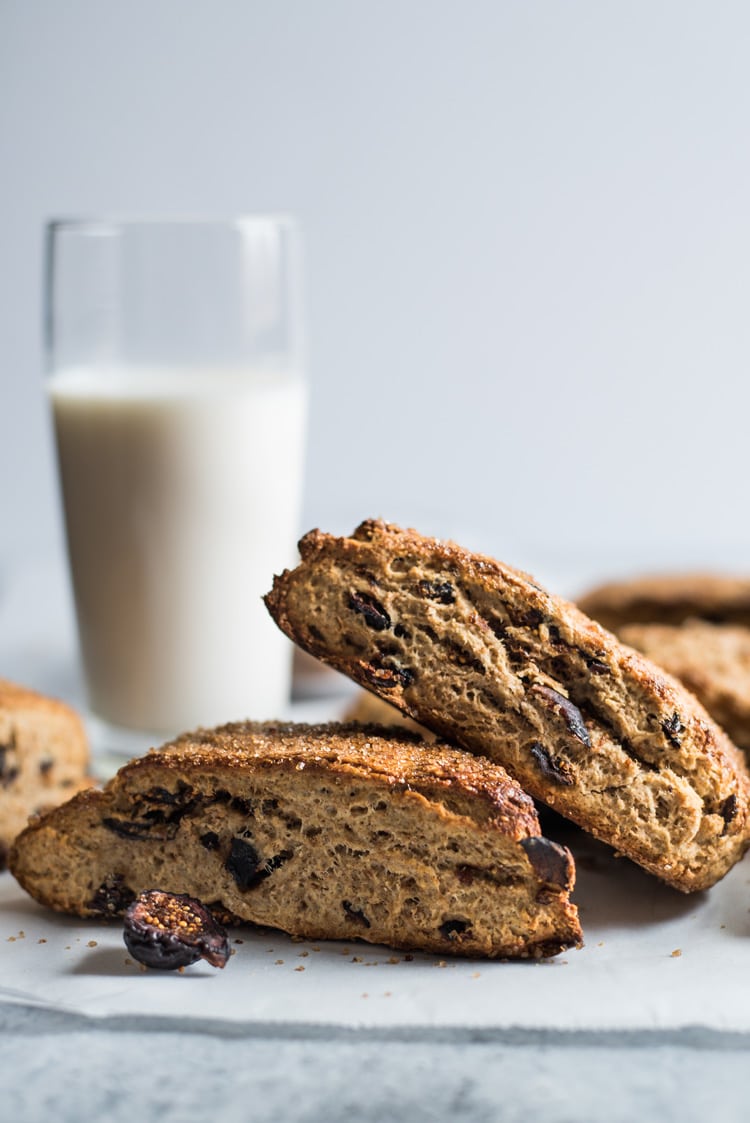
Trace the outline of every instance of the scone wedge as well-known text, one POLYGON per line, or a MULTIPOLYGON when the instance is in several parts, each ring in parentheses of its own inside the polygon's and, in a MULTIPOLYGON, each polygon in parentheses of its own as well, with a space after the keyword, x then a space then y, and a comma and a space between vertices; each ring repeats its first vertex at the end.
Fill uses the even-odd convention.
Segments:
POLYGON ((689 619, 678 625, 646 624, 625 625, 619 631, 619 638, 676 677, 699 699, 713 719, 722 727, 736 745, 748 753, 750 749, 750 628, 731 624, 715 624, 699 619, 689 619))
POLYGON ((155 887, 197 898, 223 916, 275 927, 306 938, 362 939, 401 948, 469 956, 545 958, 581 941, 577 912, 569 897, 575 875, 569 851, 542 837, 532 801, 501 768, 445 745, 430 745, 402 730, 343 724, 315 726, 243 723, 190 734, 125 766, 103 791, 85 793, 30 825, 11 850, 10 868, 23 887, 43 905, 84 916, 103 917, 122 911, 136 893, 155 887))
POLYGON ((567 602, 546 592, 530 577, 496 561, 379 521, 364 522, 350 538, 336 538, 314 530, 301 540, 301 565, 277 578, 265 602, 282 630, 302 647, 393 704, 441 736, 501 764, 533 795, 679 890, 704 890, 722 877, 747 849, 750 781, 739 752, 698 703, 678 682, 625 646, 567 602))
POLYGON ((619 634, 621 627, 637 623, 656 623, 676 625, 692 618, 706 620, 713 623, 735 624, 750 627, 750 577, 716 573, 666 574, 642 576, 611 582, 590 590, 577 600, 580 609, 605 627, 619 634))
POLYGON ((9 847, 16 836, 25 827, 30 815, 57 805, 67 800, 77 791, 92 784, 88 776, 89 760, 88 740, 80 717, 69 705, 0 678, 0 869, 4 868, 9 847))

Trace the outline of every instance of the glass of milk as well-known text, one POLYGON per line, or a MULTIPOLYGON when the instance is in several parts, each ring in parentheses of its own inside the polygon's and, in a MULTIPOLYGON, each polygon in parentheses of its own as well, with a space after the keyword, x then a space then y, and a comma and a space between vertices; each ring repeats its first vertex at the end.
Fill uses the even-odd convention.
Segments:
POLYGON ((47 243, 47 387, 54 417, 68 545, 82 655, 91 710, 111 726, 163 736, 243 718, 264 719, 284 716, 290 693, 291 646, 271 620, 261 600, 275 573, 294 562, 302 488, 307 396, 303 349, 298 235, 291 219, 261 214, 224 221, 58 221, 49 225, 47 243))

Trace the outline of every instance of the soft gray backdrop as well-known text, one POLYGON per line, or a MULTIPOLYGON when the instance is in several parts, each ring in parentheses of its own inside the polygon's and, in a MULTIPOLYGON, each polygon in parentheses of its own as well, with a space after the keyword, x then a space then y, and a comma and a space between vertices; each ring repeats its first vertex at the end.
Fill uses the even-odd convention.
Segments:
POLYGON ((750 526, 746 506, 750 343, 750 6, 744 3, 383 0, 244 0, 0 0, 0 562, 61 549, 50 427, 41 388, 40 314, 41 228, 48 215, 110 212, 204 214, 270 209, 297 212, 306 234, 313 404, 304 523, 346 530, 363 515, 378 514, 461 538, 519 564, 573 575, 668 565, 750 566, 750 526))

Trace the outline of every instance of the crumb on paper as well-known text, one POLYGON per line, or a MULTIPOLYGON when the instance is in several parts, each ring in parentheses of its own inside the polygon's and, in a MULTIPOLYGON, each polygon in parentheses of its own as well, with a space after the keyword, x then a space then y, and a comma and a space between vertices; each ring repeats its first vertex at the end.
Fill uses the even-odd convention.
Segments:
POLYGON ((401 963, 400 957, 396 956, 392 956, 388 958, 387 963, 394 965, 401 963))
POLYGON ((230 957, 235 955, 237 954, 236 949, 237 948, 230 948, 229 953, 230 957))
POLYGON ((604 941, 600 941, 597 943, 597 947, 603 947, 604 945, 604 941))
POLYGON ((344 956, 349 956, 351 953, 351 948, 347 947, 343 948, 340 954, 344 956))
POLYGON ((352 957, 351 962, 358 963, 362 963, 363 961, 363 957, 359 956, 356 956, 352 957))
POLYGON ((24 939, 25 937, 25 932, 21 929, 18 933, 18 939, 24 939))
POLYGON ((47 943, 47 939, 42 937, 41 937, 37 940, 38 944, 45 944, 47 943))
POLYGON ((233 942, 238 945, 242 945, 244 942, 244 940, 240 938, 235 938, 233 942))
POLYGON ((94 948, 98 946, 98 942, 97 941, 92 939, 88 941, 87 946, 87 947, 92 948, 94 948))
POLYGON ((477 971, 478 972, 473 972, 471 976, 472 979, 477 979, 481 977, 481 973, 477 971))
POLYGON ((412 962, 414 959, 414 955, 409 953, 404 956, 404 960, 407 962, 412 962))
POLYGON ((315 952, 319 952, 321 951, 321 947, 316 945, 312 945, 312 951, 315 952))
POLYGON ((127 966, 131 966, 135 963, 134 962, 131 958, 127 957, 124 960, 124 964, 127 966))
POLYGON ((275 961, 275 965, 282 965, 284 964, 284 960, 282 959, 278 959, 275 961))
POLYGON ((298 957, 308 957, 310 953, 306 950, 305 950, 298 953, 298 957))
POLYGON ((300 965, 296 967, 293 969, 297 972, 301 972, 305 971, 305 967, 304 965, 300 965))
POLYGON ((674 949, 671 953, 671 957, 673 958, 677 958, 682 956, 682 949, 678 948, 674 949))
POLYGON ((15 942, 17 938, 16 936, 10 936, 7 938, 7 942, 15 942))
POLYGON ((447 962, 443 960, 434 963, 433 966, 441 968, 446 968, 447 966, 447 962))

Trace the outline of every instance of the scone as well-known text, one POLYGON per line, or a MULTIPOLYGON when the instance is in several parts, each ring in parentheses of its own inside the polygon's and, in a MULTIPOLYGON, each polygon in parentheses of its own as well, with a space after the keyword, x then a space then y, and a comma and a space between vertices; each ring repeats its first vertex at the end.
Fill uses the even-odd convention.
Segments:
POLYGON ((680 680, 703 704, 713 718, 746 753, 750 748, 750 628, 726 624, 712 624, 707 621, 692 619, 680 625, 636 624, 621 627, 619 634, 623 641, 644 654, 680 680))
POLYGON ((8 850, 13 840, 26 824, 31 814, 55 806, 68 799, 78 790, 92 783, 87 777, 89 758, 88 742, 82 722, 73 709, 61 702, 46 697, 31 690, 0 679, 0 868, 4 868, 8 850))
POLYGON ((581 614, 575 606, 547 593, 530 577, 489 558, 474 555, 449 542, 430 539, 379 521, 367 521, 349 538, 335 538, 315 530, 301 540, 301 565, 277 578, 265 603, 284 632, 300 645, 445 738, 505 766, 531 795, 557 810, 683 892, 707 888, 724 874, 747 849, 749 781, 741 755, 693 697, 678 683, 581 614))
POLYGON ((715 623, 732 623, 750 627, 750 578, 715 574, 688 573, 645 576, 606 584, 592 590, 576 600, 580 609, 605 627, 615 632, 625 625, 633 623, 679 624, 690 618, 700 618, 715 623))
POLYGON ((310 938, 362 939, 391 946, 471 956, 547 957, 581 941, 577 913, 569 898, 575 874, 569 851, 542 837, 532 802, 501 768, 444 745, 425 746, 420 738, 376 727, 242 723, 190 734, 125 766, 103 791, 86 792, 29 826, 15 842, 9 866, 23 887, 43 905, 85 916, 108 916, 125 908, 134 895, 151 888, 189 894, 225 915, 310 938))

